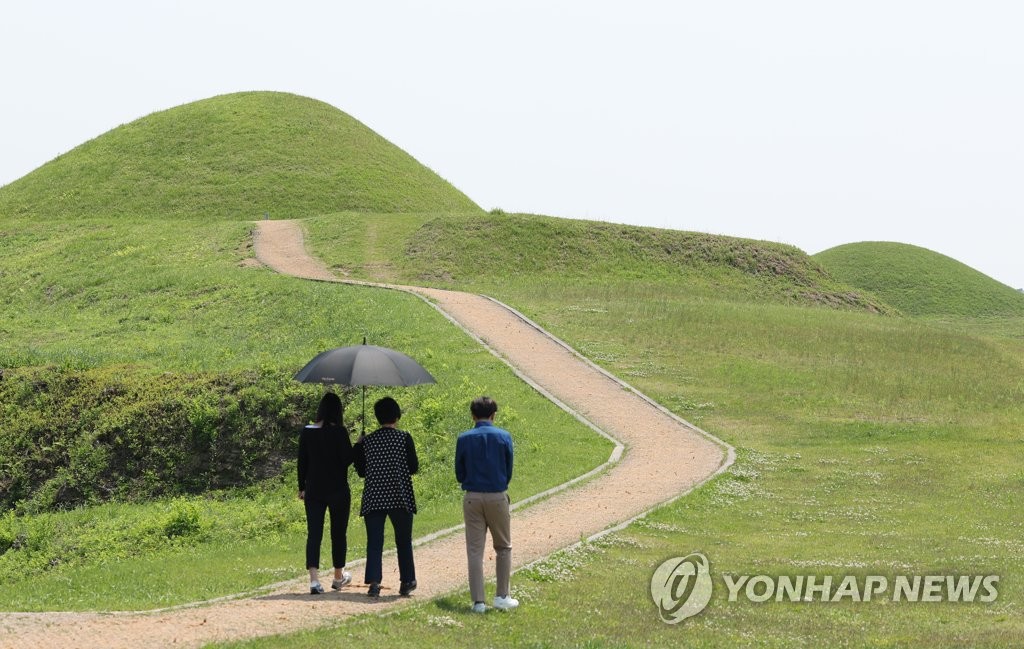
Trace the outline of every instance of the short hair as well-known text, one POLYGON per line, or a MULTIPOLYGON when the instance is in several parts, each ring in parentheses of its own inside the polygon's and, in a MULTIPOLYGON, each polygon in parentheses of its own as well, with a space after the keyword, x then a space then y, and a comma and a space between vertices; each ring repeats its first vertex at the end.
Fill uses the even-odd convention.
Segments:
POLYGON ((340 398, 335 392, 328 392, 324 394, 319 403, 316 415, 316 421, 340 425, 342 417, 343 409, 340 398))
POLYGON ((498 405, 496 401, 490 397, 486 396, 482 396, 474 399, 471 403, 470 410, 475 419, 490 419, 498 411, 498 405))
POLYGON ((393 398, 386 396, 377 401, 374 406, 374 413, 378 423, 382 425, 397 422, 401 416, 401 409, 399 405, 393 398))

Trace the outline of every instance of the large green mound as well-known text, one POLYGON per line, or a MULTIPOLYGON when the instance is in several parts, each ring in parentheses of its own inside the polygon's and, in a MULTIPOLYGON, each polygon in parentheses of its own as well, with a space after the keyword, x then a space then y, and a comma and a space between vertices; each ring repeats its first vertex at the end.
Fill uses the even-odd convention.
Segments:
POLYGON ((460 217, 420 215, 387 217, 365 214, 330 215, 308 221, 315 253, 344 274, 376 280, 406 282, 504 295, 514 286, 530 292, 553 286, 627 284, 635 288, 657 284, 671 285, 676 291, 696 297, 808 305, 886 313, 896 311, 876 297, 835 280, 801 249, 779 243, 682 231, 534 215, 495 213, 460 217), (394 249, 405 251, 395 256, 394 249))
POLYGON ((908 314, 919 315, 993 316, 1024 315, 1024 294, 956 260, 936 252, 912 245, 890 242, 862 242, 842 245, 819 253, 813 257, 838 279, 863 290, 869 291, 908 314))
POLYGON ((252 220, 269 213, 272 218, 293 218, 344 210, 385 212, 476 212, 480 210, 470 199, 412 157, 342 111, 320 101, 285 93, 249 92, 215 97, 155 113, 114 129, 70 151, 0 190, 0 215, 22 215, 45 219, 119 215, 252 220))
POLYGON ((504 274, 523 273, 539 279, 549 277, 608 280, 669 280, 690 287, 707 286, 720 297, 732 295, 741 299, 761 299, 883 312, 892 310, 873 297, 836 282, 801 249, 779 243, 692 232, 529 215, 488 215, 464 220, 439 217, 424 225, 410 242, 408 256, 419 264, 424 276, 439 270, 464 278, 492 266, 504 274))

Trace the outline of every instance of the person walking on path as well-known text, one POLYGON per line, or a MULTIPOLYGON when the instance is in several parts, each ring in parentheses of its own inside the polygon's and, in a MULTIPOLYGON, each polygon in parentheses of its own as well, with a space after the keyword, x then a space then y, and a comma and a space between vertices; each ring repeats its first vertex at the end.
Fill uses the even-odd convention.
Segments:
POLYGON ((498 407, 492 398, 484 396, 473 400, 469 406, 475 427, 460 434, 457 440, 455 458, 455 474, 464 491, 463 508, 470 589, 473 601, 472 610, 479 613, 486 612, 483 565, 483 559, 487 531, 490 530, 496 557, 496 595, 492 603, 495 608, 505 610, 516 608, 520 602, 510 596, 511 553, 510 501, 507 490, 513 471, 513 446, 511 434, 493 424, 498 407))
POLYGON ((392 397, 384 397, 375 403, 374 412, 380 428, 360 438, 354 446, 354 463, 358 475, 365 478, 360 514, 364 519, 367 535, 365 575, 364 583, 369 585, 368 596, 377 598, 380 594, 382 578, 382 559, 385 519, 390 518, 394 533, 399 565, 400 595, 407 596, 417 587, 412 544, 413 517, 417 510, 411 476, 418 471, 418 460, 413 439, 409 433, 395 428, 401 416, 401 408, 392 397))
POLYGON ((300 433, 298 455, 298 498, 304 502, 307 523, 306 564, 309 574, 311 595, 325 592, 319 581, 320 550, 326 513, 329 511, 332 560, 335 569, 331 588, 337 590, 351 582, 351 574, 344 570, 347 551, 347 529, 350 515, 351 497, 348 481, 348 468, 353 462, 353 452, 349 434, 342 422, 342 404, 337 394, 329 392, 322 397, 317 410, 315 423, 304 427, 300 433))

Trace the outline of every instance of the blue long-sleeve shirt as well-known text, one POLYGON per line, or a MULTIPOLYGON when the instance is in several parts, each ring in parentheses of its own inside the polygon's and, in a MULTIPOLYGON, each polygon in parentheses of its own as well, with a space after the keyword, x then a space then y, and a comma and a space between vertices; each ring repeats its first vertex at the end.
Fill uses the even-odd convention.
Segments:
POLYGON ((463 490, 478 492, 503 492, 507 490, 513 471, 513 443, 509 433, 487 421, 477 421, 473 429, 461 433, 457 440, 455 458, 455 470, 456 478, 462 485, 463 490))

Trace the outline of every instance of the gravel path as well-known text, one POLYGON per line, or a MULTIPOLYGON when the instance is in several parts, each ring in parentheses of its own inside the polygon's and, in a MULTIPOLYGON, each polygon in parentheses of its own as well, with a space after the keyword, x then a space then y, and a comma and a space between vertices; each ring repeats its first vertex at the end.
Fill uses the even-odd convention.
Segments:
MULTIPOLYGON (((513 565, 522 566, 579 541, 621 527, 657 505, 677 497, 729 466, 735 457, 732 448, 682 420, 597 367, 517 312, 485 296, 435 289, 375 284, 371 285, 417 293, 513 367, 522 378, 581 419, 620 443, 598 477, 573 486, 564 485, 527 507, 517 502, 513 518, 513 565)), ((59 646, 110 648, 148 646, 198 647, 206 643, 282 633, 322 625, 354 614, 383 611, 408 600, 397 596, 397 565, 393 554, 384 558, 384 592, 379 601, 368 600, 361 585, 313 598, 306 594, 306 577, 279 584, 264 593, 168 610, 134 613, 0 613, 0 647, 59 646)), ((255 243, 258 260, 278 272, 320 281, 343 282, 305 251, 301 226, 295 221, 259 221, 255 243)), ((466 587, 465 551, 462 535, 457 528, 421 541, 415 553, 419 586, 414 598, 425 599, 466 587)), ((357 516, 350 533, 361 533, 357 516)), ((492 563, 485 565, 485 573, 494 573, 492 563)))

